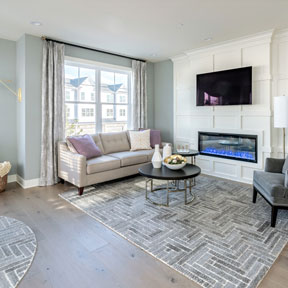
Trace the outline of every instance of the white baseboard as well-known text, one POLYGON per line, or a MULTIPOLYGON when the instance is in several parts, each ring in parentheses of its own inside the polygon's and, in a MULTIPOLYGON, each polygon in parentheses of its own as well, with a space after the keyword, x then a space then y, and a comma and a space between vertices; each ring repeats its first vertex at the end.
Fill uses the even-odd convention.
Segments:
POLYGON ((23 179, 21 176, 17 175, 16 180, 17 183, 24 189, 35 187, 38 187, 40 182, 40 179, 38 178, 27 180, 23 179))
POLYGON ((226 175, 224 176, 220 174, 214 173, 210 173, 206 171, 201 172, 201 175, 205 175, 212 176, 218 178, 226 179, 229 180, 241 183, 250 184, 254 183, 252 179, 240 178, 226 176, 226 175))
POLYGON ((7 182, 9 183, 16 182, 24 189, 35 187, 38 187, 40 182, 40 180, 39 178, 27 180, 24 179, 20 176, 16 174, 12 174, 14 175, 8 175, 8 179, 7 182))
POLYGON ((12 174, 14 175, 8 175, 8 177, 7 182, 10 183, 18 181, 17 180, 17 174, 12 174))

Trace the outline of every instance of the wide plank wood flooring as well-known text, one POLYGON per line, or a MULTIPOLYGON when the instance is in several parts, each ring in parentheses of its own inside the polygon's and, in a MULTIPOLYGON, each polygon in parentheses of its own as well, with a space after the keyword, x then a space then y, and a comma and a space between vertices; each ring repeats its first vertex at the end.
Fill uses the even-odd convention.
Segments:
MULTIPOLYGON (((19 288, 61 288, 84 288, 88 287, 111 288, 154 288, 184 287, 195 288, 200 286, 146 253, 59 197, 58 194, 71 188, 70 184, 32 188, 24 190, 17 183, 9 183, 6 192, 0 194, 0 215, 13 217, 24 222, 32 228, 36 235, 38 242, 37 252, 32 266, 20 284, 19 288)), ((287 245, 259 287, 264 288, 288 288, 288 246, 287 245)))

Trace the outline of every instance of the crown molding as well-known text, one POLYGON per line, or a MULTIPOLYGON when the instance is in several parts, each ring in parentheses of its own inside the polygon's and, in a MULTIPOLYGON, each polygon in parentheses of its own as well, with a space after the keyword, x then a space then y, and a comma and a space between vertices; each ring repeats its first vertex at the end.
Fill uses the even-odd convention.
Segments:
MULTIPOLYGON (((170 58, 173 62, 177 62, 183 60, 187 57, 192 57, 195 55, 199 56, 199 54, 208 54, 212 52, 214 53, 218 51, 223 51, 238 48, 240 49, 263 44, 270 44, 272 41, 272 37, 276 30, 272 29, 267 31, 246 36, 225 41, 217 43, 211 45, 188 50, 182 53, 170 58)), ((282 33, 288 33, 288 29, 284 29, 282 33)))

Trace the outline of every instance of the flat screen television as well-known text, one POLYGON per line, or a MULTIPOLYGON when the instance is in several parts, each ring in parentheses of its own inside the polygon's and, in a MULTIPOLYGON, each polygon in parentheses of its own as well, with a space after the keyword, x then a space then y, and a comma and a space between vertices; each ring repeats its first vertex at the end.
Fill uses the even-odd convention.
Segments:
POLYGON ((197 95, 196 106, 206 106, 229 105, 239 105, 252 104, 252 67, 243 67, 245 68, 240 68, 216 72, 201 74, 197 74, 197 95))

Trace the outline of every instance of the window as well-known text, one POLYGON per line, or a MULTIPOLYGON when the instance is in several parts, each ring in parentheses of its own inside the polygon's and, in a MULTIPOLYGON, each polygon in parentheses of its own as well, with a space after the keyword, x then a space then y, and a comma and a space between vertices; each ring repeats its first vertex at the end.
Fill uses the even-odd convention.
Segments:
POLYGON ((114 95, 112 94, 108 94, 106 98, 107 100, 106 99, 107 103, 113 103, 114 101, 114 95))
POLYGON ((121 109, 120 108, 119 113, 121 117, 125 117, 126 115, 126 110, 125 109, 121 109))
POLYGON ((126 103, 127 102, 126 97, 125 95, 120 95, 120 97, 119 102, 122 103, 126 103))
POLYGON ((66 107, 66 117, 69 118, 71 117, 71 109, 68 107, 66 107))
POLYGON ((70 91, 67 91, 66 89, 65 94, 65 98, 66 100, 70 100, 70 91))
POLYGON ((130 110, 131 112, 131 71, 127 69, 114 69, 76 62, 69 61, 65 61, 65 94, 66 116, 66 135, 87 134, 93 134, 96 132, 110 132, 123 131, 128 129, 131 119, 130 110))
POLYGON ((82 108, 82 117, 93 117, 94 115, 94 109, 92 108, 82 108))
POLYGON ((113 117, 113 109, 107 109, 106 112, 106 116, 110 118, 111 117, 113 117))

